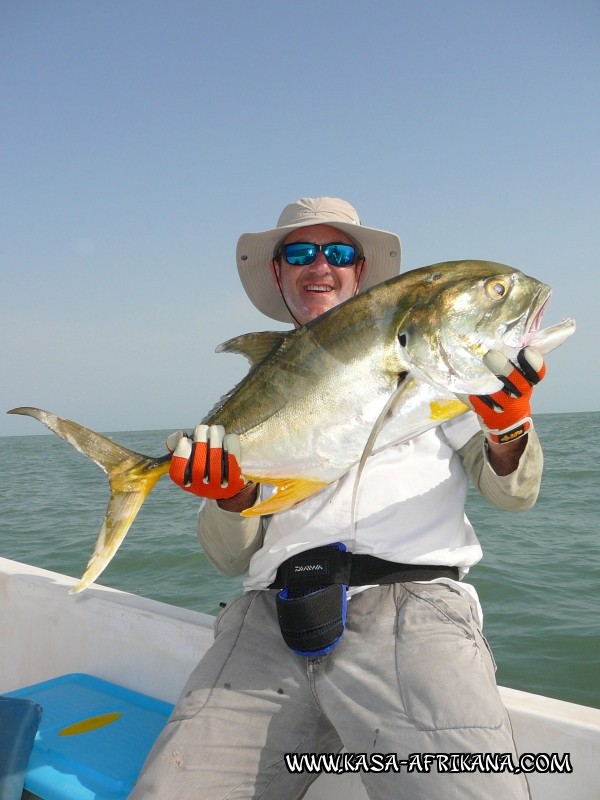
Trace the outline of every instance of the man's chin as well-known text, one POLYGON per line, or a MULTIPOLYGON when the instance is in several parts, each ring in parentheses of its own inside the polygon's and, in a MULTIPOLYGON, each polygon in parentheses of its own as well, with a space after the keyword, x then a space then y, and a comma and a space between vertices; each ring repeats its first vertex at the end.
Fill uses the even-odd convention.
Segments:
POLYGON ((304 308, 301 313, 305 321, 306 322, 314 319, 332 308, 338 304, 336 296, 332 293, 330 293, 305 304, 304 308))

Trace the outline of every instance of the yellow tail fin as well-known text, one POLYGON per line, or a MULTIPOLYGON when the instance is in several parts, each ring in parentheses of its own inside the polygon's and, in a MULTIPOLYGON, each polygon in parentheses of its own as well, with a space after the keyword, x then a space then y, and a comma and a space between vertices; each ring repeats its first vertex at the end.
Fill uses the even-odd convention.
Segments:
POLYGON ((14 408, 7 413, 27 415, 35 418, 82 453, 91 459, 107 473, 111 494, 106 513, 85 572, 81 579, 69 592, 77 593, 83 590, 99 576, 111 560, 124 538, 146 498, 160 477, 169 470, 170 454, 157 458, 149 457, 128 449, 99 434, 72 421, 64 419, 46 411, 31 407, 14 408))

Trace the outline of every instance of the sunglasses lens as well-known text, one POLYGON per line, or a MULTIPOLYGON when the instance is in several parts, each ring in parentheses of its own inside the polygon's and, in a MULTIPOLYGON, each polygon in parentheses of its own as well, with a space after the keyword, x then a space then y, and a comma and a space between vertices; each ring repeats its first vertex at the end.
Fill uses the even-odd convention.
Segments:
POLYGON ((294 266, 305 266, 315 261, 318 251, 316 244, 306 243, 291 243, 284 246, 284 253, 287 263, 294 266))
POLYGON ((303 242, 296 242, 294 243, 285 244, 283 249, 286 262, 293 266, 305 266, 313 263, 316 259, 318 252, 322 250, 327 261, 330 265, 338 267, 353 266, 356 261, 356 248, 352 245, 341 243, 332 243, 325 245, 317 245, 313 243, 303 242))
POLYGON ((354 264, 356 259, 356 251, 354 246, 341 243, 333 243, 326 246, 323 251, 328 263, 333 266, 350 266, 354 264))

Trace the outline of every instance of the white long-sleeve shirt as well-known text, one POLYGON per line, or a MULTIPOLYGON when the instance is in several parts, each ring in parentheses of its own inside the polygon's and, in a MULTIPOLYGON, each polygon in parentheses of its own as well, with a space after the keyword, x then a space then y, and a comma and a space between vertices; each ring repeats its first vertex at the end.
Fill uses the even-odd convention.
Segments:
POLYGON ((390 446, 369 457, 360 480, 354 534, 352 528, 351 502, 356 466, 348 475, 302 503, 271 518, 245 517, 220 509, 216 501, 207 501, 198 515, 198 537, 211 563, 224 574, 233 575, 248 571, 246 589, 265 589, 272 582, 279 565, 293 554, 325 544, 342 541, 351 552, 372 554, 387 560, 408 563, 459 566, 462 575, 482 558, 481 546, 464 512, 468 475, 479 490, 494 505, 507 510, 523 510, 532 507, 539 490, 543 459, 537 435, 531 430, 517 469, 508 476, 497 476, 486 458, 483 435, 475 414, 467 413, 403 443, 390 446))

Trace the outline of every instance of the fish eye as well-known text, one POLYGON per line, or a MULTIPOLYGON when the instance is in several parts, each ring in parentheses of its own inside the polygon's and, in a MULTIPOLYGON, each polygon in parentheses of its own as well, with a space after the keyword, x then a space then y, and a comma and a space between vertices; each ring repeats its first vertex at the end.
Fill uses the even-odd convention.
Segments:
POLYGON ((502 299, 507 294, 509 286, 507 280, 496 278, 494 278, 487 281, 485 285, 485 290, 487 294, 491 299, 496 300, 502 299))
POLYGON ((398 334, 398 338, 400 346, 405 349, 407 342, 407 334, 404 332, 402 332, 398 334))

